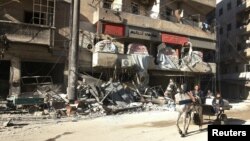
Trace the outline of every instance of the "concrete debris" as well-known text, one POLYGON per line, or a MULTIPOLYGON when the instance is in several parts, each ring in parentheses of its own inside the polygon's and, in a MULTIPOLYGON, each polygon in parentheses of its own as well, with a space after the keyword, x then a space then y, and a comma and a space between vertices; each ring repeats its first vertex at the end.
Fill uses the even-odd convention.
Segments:
POLYGON ((12 125, 11 121, 12 121, 11 117, 10 119, 7 119, 9 120, 3 123, 3 127, 7 127, 12 125))
MULTIPOLYGON (((133 82, 129 83, 115 82, 111 79, 109 81, 105 82, 99 79, 94 78, 90 76, 79 74, 79 77, 77 85, 77 99, 74 104, 70 104, 67 98, 67 94, 62 93, 61 88, 56 86, 50 85, 45 85, 37 88, 36 92, 32 95, 44 99, 44 104, 39 103, 39 104, 34 103, 30 104, 22 105, 16 105, 13 103, 10 105, 15 106, 14 111, 18 109, 16 107, 21 106, 22 108, 33 109, 33 116, 37 118, 46 119, 54 119, 63 117, 67 116, 73 117, 81 115, 85 116, 94 117, 104 116, 108 114, 114 114, 128 112, 134 112, 154 110, 175 110, 175 107, 173 103, 169 102, 169 99, 165 98, 163 90, 160 86, 150 87, 141 89, 140 85, 137 85, 133 82)), ((32 97, 31 93, 28 97, 32 97)))

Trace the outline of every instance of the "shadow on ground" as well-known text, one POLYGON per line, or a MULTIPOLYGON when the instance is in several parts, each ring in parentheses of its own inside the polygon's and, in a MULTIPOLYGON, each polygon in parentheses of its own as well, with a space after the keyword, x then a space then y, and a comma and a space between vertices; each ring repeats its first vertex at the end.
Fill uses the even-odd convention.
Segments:
POLYGON ((66 132, 60 135, 58 135, 53 138, 48 139, 45 141, 57 141, 55 140, 65 135, 68 135, 74 133, 72 132, 66 132))
POLYGON ((191 136, 202 133, 207 131, 207 128, 202 128, 204 129, 200 129, 188 132, 188 133, 185 137, 191 136))

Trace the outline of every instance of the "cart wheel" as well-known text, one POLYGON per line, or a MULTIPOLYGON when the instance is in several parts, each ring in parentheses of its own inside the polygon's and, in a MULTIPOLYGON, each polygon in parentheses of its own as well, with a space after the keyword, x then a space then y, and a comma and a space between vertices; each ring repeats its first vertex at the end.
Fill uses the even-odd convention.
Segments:
POLYGON ((227 115, 226 114, 222 114, 220 117, 220 123, 221 125, 225 125, 227 120, 227 115))

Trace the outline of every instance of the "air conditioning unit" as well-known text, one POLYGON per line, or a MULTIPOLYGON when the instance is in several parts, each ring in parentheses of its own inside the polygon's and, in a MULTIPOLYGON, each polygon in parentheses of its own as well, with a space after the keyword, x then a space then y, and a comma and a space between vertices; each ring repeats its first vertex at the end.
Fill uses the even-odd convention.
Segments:
POLYGON ((121 66, 122 68, 131 67, 132 65, 132 64, 131 60, 127 59, 122 59, 121 62, 121 66))

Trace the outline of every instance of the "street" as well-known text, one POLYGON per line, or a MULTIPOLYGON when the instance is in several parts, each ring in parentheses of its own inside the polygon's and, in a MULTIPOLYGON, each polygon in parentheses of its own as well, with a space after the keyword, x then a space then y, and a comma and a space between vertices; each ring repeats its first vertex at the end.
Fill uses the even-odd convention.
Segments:
MULTIPOLYGON (((165 141, 169 140, 202 141, 207 141, 207 127, 208 123, 212 124, 214 117, 210 117, 210 121, 208 116, 204 116, 204 124, 202 130, 200 131, 198 126, 191 124, 189 128, 189 132, 187 136, 183 138, 178 134, 177 129, 175 125, 175 120, 177 116, 177 112, 163 111, 151 111, 149 112, 134 113, 119 115, 113 115, 91 119, 79 119, 76 121, 72 118, 68 118, 66 122, 62 122, 59 120, 53 120, 49 122, 45 120, 35 124, 20 124, 20 126, 10 127, 5 127, 10 129, 0 128, 0 135, 1 139, 8 141, 29 141, 33 140, 40 141, 70 141, 68 140, 81 141, 85 140, 88 141, 96 141, 100 140, 105 141, 165 141)), ((229 111, 225 111, 228 117, 228 124, 250 124, 250 115, 248 111, 250 107, 248 106, 250 105, 249 101, 244 101, 246 102, 232 104, 234 108, 229 111)))

